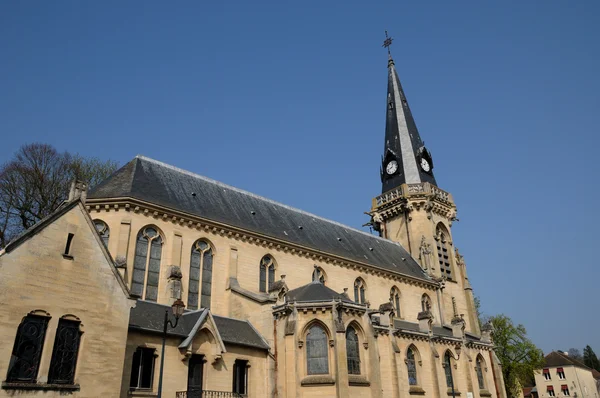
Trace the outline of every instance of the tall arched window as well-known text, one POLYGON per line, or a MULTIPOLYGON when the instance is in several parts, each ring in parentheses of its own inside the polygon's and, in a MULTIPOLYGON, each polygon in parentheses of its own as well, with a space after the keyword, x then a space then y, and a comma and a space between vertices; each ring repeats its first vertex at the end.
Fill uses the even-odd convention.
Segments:
POLYGON ((198 309, 198 298, 201 294, 201 300, 200 304, 202 308, 210 308, 211 302, 212 276, 212 271, 213 255, 211 246, 203 240, 199 240, 193 244, 191 252, 190 271, 188 293, 188 309, 198 309), (200 280, 202 281, 200 292, 200 280))
POLYGON ((94 220, 94 223, 95 227, 103 242, 105 247, 108 247, 109 236, 110 234, 110 230, 106 223, 101 220, 96 219, 98 220, 94 220))
POLYGON ((397 317, 401 317, 400 304, 400 293, 399 289, 395 286, 391 289, 390 295, 390 299, 392 304, 394 308, 395 316, 397 317))
POLYGON ((447 387, 450 388, 454 389, 453 376, 451 366, 452 368, 451 359, 451 355, 449 351, 446 351, 445 355, 444 356, 444 368, 446 379, 447 387))
POLYGON ((481 356, 479 355, 476 360, 476 364, 475 368, 480 389, 485 389, 485 380, 483 375, 482 364, 483 360, 481 356))
POLYGON ((322 268, 315 266, 312 276, 312 280, 313 282, 318 281, 323 284, 325 284, 326 280, 326 278, 324 270, 322 268))
POLYGON ((140 230, 137 237, 132 279, 132 293, 138 295, 143 299, 153 301, 157 300, 160 271, 160 265, 163 240, 157 229, 151 226, 148 226, 140 230))
POLYGON ((260 271, 259 292, 267 292, 275 281, 275 266, 273 258, 269 255, 265 255, 261 260, 260 265, 260 271))
POLYGON ((359 343, 358 336, 353 326, 349 326, 346 331, 346 341, 347 363, 348 374, 359 375, 360 373, 360 356, 359 343))
POLYGON ((445 229, 442 225, 438 225, 436 232, 437 251, 441 274, 447 278, 447 279, 452 280, 453 278, 451 266, 450 252, 450 245, 448 241, 448 234, 445 229))
POLYGON ((361 278, 357 278, 354 283, 354 301, 357 303, 361 304, 365 304, 366 302, 366 289, 365 282, 361 278))
POLYGON ((430 297, 426 294, 423 294, 422 297, 421 301, 422 309, 423 312, 430 311, 431 311, 432 305, 430 297))
POLYGON ((306 339, 307 372, 309 375, 324 374, 328 374, 328 341, 327 334, 323 327, 317 324, 311 326, 307 334, 306 339))
POLYGON ((417 370, 416 364, 415 353, 412 346, 408 348, 406 361, 408 374, 408 380, 410 386, 414 386, 418 385, 417 370))

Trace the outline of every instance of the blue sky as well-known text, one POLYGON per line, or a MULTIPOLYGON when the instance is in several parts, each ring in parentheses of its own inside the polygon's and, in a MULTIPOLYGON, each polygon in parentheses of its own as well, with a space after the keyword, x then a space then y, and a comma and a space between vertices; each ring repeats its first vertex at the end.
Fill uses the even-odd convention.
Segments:
POLYGON ((505 313, 528 328, 529 336, 545 351, 590 345, 600 354, 598 303, 598 210, 594 207, 600 192, 597 163, 600 54, 598 50, 600 3, 596 1, 376 1, 340 1, 108 2, 0 2, 0 162, 7 161, 22 143, 47 142, 62 150, 124 162, 142 154, 358 228, 365 222, 372 198, 380 192, 379 163, 384 141, 386 73, 386 53, 381 46, 386 28, 395 39, 391 52, 421 134, 433 155, 437 183, 454 195, 461 220, 453 225, 454 242, 465 256, 471 281, 486 314, 505 313))

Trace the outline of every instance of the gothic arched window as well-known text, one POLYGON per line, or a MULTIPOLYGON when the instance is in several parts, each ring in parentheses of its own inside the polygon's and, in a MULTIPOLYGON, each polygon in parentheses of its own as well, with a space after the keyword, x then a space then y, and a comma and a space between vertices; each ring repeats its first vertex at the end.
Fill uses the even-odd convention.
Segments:
POLYGON ((312 276, 312 280, 313 282, 318 281, 323 284, 325 284, 326 280, 325 272, 324 272, 322 268, 315 266, 312 276))
POLYGON ((93 221, 96 229, 101 238, 103 242, 105 247, 108 247, 109 236, 110 234, 110 230, 106 223, 101 220, 98 220, 98 219, 93 221))
POLYGON ((359 341, 358 336, 353 326, 349 326, 346 331, 346 342, 347 364, 348 374, 360 375, 360 358, 359 341))
POLYGON ((33 315, 28 314, 21 322, 18 328, 8 368, 8 372, 6 378, 6 382, 22 382, 35 383, 37 377, 44 341, 46 331, 50 317, 33 315))
POLYGON ((269 255, 265 255, 260 262, 260 269, 259 292, 267 292, 275 281, 275 266, 273 258, 269 255))
POLYGON ((444 368, 447 386, 449 388, 455 389, 454 388, 454 384, 453 379, 452 368, 451 370, 452 364, 451 355, 449 351, 446 351, 446 352, 444 356, 444 368))
POLYGON ((365 304, 366 302, 366 288, 364 280, 361 278, 357 278, 354 283, 354 301, 357 303, 361 304, 365 304))
POLYGON ((142 299, 153 301, 157 301, 160 272, 160 266, 163 240, 157 229, 151 226, 147 226, 138 233, 135 252, 132 281, 132 287, 131 291, 142 299))
POLYGON ((444 227, 440 224, 437 228, 436 233, 436 237, 438 258, 440 269, 441 274, 451 281, 453 278, 451 264, 450 254, 451 252, 450 248, 450 244, 448 240, 449 235, 446 231, 444 227))
POLYGON ((427 294, 423 294, 422 297, 421 301, 422 309, 423 312, 430 311, 431 311, 432 307, 431 299, 430 298, 427 294))
POLYGON ((198 240, 193 244, 191 252, 190 269, 188 293, 188 309, 198 309, 198 298, 201 294, 201 299, 200 304, 201 308, 210 308, 211 302, 212 277, 213 255, 211 246, 206 242, 202 240, 198 240), (200 288, 200 280, 202 280, 201 289, 200 288))
POLYGON ((311 375, 320 374, 328 374, 328 337, 326 332, 323 327, 317 324, 315 324, 309 328, 306 339, 307 374, 311 375))
POLYGON ((390 299, 392 304, 394 308, 395 315, 396 317, 400 317, 401 316, 400 305, 400 293, 399 289, 395 286, 391 289, 390 295, 390 299))
POLYGON ((476 364, 475 368, 480 389, 485 389, 485 380, 483 375, 482 364, 483 360, 481 356, 478 356, 476 360, 476 364))
POLYGON ((418 385, 418 381, 417 372, 416 362, 414 349, 412 346, 408 348, 406 361, 408 374, 408 380, 410 386, 414 386, 418 385))

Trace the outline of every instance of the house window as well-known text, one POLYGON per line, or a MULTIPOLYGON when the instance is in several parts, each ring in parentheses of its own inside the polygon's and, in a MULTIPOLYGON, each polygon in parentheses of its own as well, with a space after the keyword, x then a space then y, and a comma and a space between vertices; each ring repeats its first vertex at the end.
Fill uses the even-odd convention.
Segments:
POLYGON ((451 357, 449 351, 446 351, 446 353, 444 357, 444 368, 447 386, 449 388, 454 389, 452 370, 451 357))
POLYGON ((260 271, 259 292, 267 292, 275 281, 275 266, 273 258, 269 255, 265 255, 261 260, 260 265, 260 271))
POLYGON ((359 375, 360 373, 360 360, 359 343, 358 336, 355 329, 351 326, 349 326, 346 331, 346 340, 347 362, 348 374, 359 375))
POLYGON ((452 274, 450 255, 450 244, 448 241, 448 234, 444 231, 445 229, 441 225, 437 227, 436 237, 438 258, 441 272, 447 279, 451 280, 453 279, 452 274))
POLYGON ((394 308, 395 316, 397 317, 401 317, 400 304, 400 293, 399 289, 395 286, 391 289, 390 296, 390 300, 394 308))
POLYGON ((248 360, 241 360, 237 359, 239 360, 235 360, 233 370, 233 392, 238 394, 245 395, 248 393, 248 360))
POLYGON ((555 393, 553 387, 554 386, 547 386, 547 392, 550 397, 555 397, 555 393))
POLYGON ((130 382, 130 388, 135 389, 152 389, 155 357, 155 349, 144 347, 138 347, 133 356, 132 368, 130 382))
POLYGON ((312 276, 312 281, 314 282, 318 281, 323 284, 325 284, 326 278, 325 279, 325 274, 322 268, 315 266, 312 276))
POLYGON ((362 304, 366 304, 366 290, 365 283, 361 278, 357 278, 354 283, 354 301, 357 303, 362 304))
POLYGON ((417 372, 415 356, 414 352, 412 347, 410 347, 407 352, 406 365, 407 363, 408 377, 409 385, 414 386, 418 385, 417 372))
POLYGON ((110 230, 106 223, 101 220, 94 220, 94 224, 97 231, 103 242, 105 247, 108 247, 108 243, 110 234, 110 230))
POLYGON ((482 361, 481 357, 477 357, 476 361, 476 365, 475 368, 480 389, 485 389, 485 382, 483 374, 482 365, 482 361))
POLYGON ((202 308, 210 308, 211 302, 212 278, 212 272, 213 256, 211 247, 206 241, 198 240, 192 247, 191 253, 188 300, 188 308, 193 310, 198 309, 198 299, 200 294, 201 300, 200 304, 202 308), (200 280, 202 280, 201 289, 200 288, 200 280))
POLYGON ((309 375, 326 374, 328 373, 328 341, 327 334, 321 325, 313 325, 309 330, 306 339, 307 372, 309 375))
POLYGON ((543 369, 543 373, 545 380, 551 380, 551 376, 549 370, 550 369, 543 369))
POLYGON ((570 396, 569 389, 568 390, 568 385, 564 384, 561 387, 562 394, 565 396, 570 396))
POLYGON ((73 384, 80 343, 81 332, 80 331, 80 322, 66 319, 60 319, 58 324, 49 371, 48 382, 52 384, 73 384))
POLYGON ((564 380, 565 378, 564 369, 562 368, 557 368, 557 374, 560 380, 564 380))
POLYGON ((22 321, 18 328, 8 368, 7 379, 8 382, 27 382, 32 383, 36 382, 45 335, 49 319, 48 317, 32 315, 27 315, 22 321))
POLYGON ((160 266, 163 240, 156 228, 148 226, 144 228, 138 233, 136 245, 133 272, 132 288, 131 291, 143 299, 150 301, 157 301, 159 279, 160 275, 160 266))

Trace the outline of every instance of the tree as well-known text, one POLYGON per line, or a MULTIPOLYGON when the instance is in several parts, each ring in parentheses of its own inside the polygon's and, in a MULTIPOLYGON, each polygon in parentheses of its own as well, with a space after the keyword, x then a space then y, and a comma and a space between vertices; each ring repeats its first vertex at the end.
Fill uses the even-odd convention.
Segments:
POLYGON ((583 357, 581 354, 579 349, 575 348, 570 348, 568 351, 568 356, 571 358, 581 361, 583 361, 583 357))
POLYGON ((79 155, 73 155, 67 152, 60 153, 53 147, 47 144, 33 143, 21 147, 14 155, 12 159, 0 167, 0 248, 4 247, 16 236, 56 210, 68 196, 70 184, 76 178, 87 182, 92 187, 113 173, 119 167, 115 161, 102 161, 96 158, 85 158, 79 155))
POLYGON ((544 360, 543 352, 532 343, 527 337, 527 333, 525 327, 520 324, 515 326, 511 319, 505 315, 499 315, 488 318, 494 328, 493 340, 496 347, 495 351, 501 363, 504 381, 506 387, 507 395, 512 398, 519 396, 521 386, 527 384, 532 380, 535 371, 543 366, 544 360))
POLYGON ((583 353, 583 361, 585 365, 589 367, 598 371, 600 371, 600 361, 597 357, 592 348, 588 345, 584 348, 583 353))

